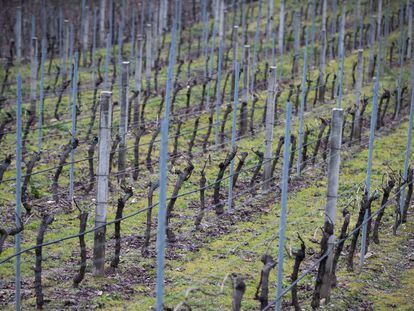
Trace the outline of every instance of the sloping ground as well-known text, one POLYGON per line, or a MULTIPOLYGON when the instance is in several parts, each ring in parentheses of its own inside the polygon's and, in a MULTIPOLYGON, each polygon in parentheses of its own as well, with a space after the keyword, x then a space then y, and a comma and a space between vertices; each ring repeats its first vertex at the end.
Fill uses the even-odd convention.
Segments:
MULTIPOLYGON (((181 260, 167 261, 167 280, 166 305, 171 308, 185 300, 193 310, 229 310, 231 306, 231 288, 229 280, 224 281, 230 273, 236 273, 244 276, 247 286, 243 301, 243 310, 257 310, 259 305, 254 296, 259 279, 261 267, 260 258, 267 251, 276 259, 279 205, 273 198, 264 214, 251 221, 241 222, 233 226, 229 234, 211 241, 199 250, 182 254, 181 260)), ((384 223, 380 231, 381 244, 372 246, 370 250, 372 254, 367 260, 367 264, 362 272, 347 273, 340 259, 338 287, 334 290, 331 303, 323 307, 328 310, 388 310, 392 308, 399 310, 412 310, 413 294, 413 225, 411 216, 407 225, 401 227, 396 237, 392 235, 394 201, 387 207, 384 223)), ((314 170, 303 178, 313 181, 307 188, 291 192, 288 205, 288 220, 287 233, 289 250, 297 248, 300 244, 295 234, 300 233, 308 247, 307 256, 301 268, 306 270, 316 259, 320 246, 309 241, 315 238, 319 241, 321 232, 317 227, 322 226, 326 181, 314 170)), ((374 187, 380 186, 382 177, 389 165, 394 171, 402 168, 407 122, 376 140, 374 153, 373 182, 374 187)), ((354 186, 364 180, 367 149, 360 152, 347 152, 343 157, 344 161, 341 168, 339 211, 351 201, 356 200, 350 209, 352 219, 350 228, 352 228, 358 212, 361 189, 354 186)), ((116 297, 101 299, 100 303, 109 309, 126 308, 132 310, 150 310, 154 303, 154 297, 149 297, 147 290, 145 294, 134 295, 131 302, 119 301, 116 297)), ((299 284, 299 298, 304 309, 309 309, 316 269, 299 284)), ((294 258, 287 258, 285 268, 285 286, 290 283, 289 276, 292 270, 294 258)), ((275 296, 275 274, 272 270, 270 281, 270 300, 275 296)), ((373 210, 379 208, 379 202, 375 202, 373 210)), ((284 302, 288 309, 289 294, 284 302)), ((339 217, 337 224, 342 224, 342 218, 339 217)))
POLYGON ((338 279, 341 284, 335 292, 330 303, 322 309, 329 310, 414 310, 414 226, 412 221, 414 214, 411 212, 410 222, 401 228, 397 236, 394 236, 390 227, 384 228, 380 245, 375 245, 371 250, 371 256, 368 260, 366 265, 360 274, 352 274, 344 275, 338 279))

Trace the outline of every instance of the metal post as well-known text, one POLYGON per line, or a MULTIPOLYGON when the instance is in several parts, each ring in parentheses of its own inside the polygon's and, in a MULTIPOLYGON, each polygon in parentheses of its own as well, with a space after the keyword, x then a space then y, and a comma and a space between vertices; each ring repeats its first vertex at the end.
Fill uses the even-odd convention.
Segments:
MULTIPOLYGON (((404 163, 403 181, 407 180, 409 164, 410 164, 411 148, 411 143, 412 133, 414 114, 414 61, 412 61, 411 72, 411 102, 410 107, 409 124, 407 132, 407 139, 405 156, 404 163)), ((402 190, 401 190, 399 206, 401 215, 403 215, 404 209, 404 204, 406 192, 405 193, 405 188, 406 184, 404 184, 402 190)))
POLYGON ((114 28, 113 22, 114 24, 114 0, 109 0, 109 42, 111 47, 112 45, 114 34, 113 35, 114 28))
POLYGON ((214 126, 215 136, 215 146, 218 147, 220 139, 219 138, 219 127, 220 123, 221 105, 221 85, 222 71, 223 55, 225 39, 224 34, 224 1, 220 1, 219 16, 220 14, 219 20, 220 18, 219 27, 219 52, 218 61, 217 78, 216 89, 215 110, 216 118, 214 126))
POLYGON ((400 9, 400 38, 399 47, 400 45, 399 56, 399 67, 400 65, 399 73, 397 89, 397 106, 395 112, 394 118, 397 119, 399 116, 401 106, 402 94, 403 78, 404 64, 405 42, 405 38, 404 19, 403 8, 401 4, 400 9))
POLYGON ((63 41, 63 47, 61 64, 61 68, 62 74, 61 72, 62 80, 62 84, 67 78, 67 54, 69 42, 69 24, 68 20, 64 20, 64 31, 62 31, 63 41))
POLYGON ((303 157, 302 153, 304 136, 304 112, 305 106, 306 86, 306 82, 308 66, 307 61, 308 39, 308 29, 306 29, 305 40, 305 47, 303 53, 303 69, 301 85, 301 99, 299 113, 299 122, 298 145, 298 150, 297 171, 297 175, 300 176, 302 167, 303 157))
POLYGON ((168 159, 168 139, 169 123, 171 104, 171 95, 173 84, 174 69, 175 63, 176 41, 176 37, 178 9, 180 0, 175 0, 174 4, 175 16, 173 22, 173 26, 171 34, 171 42, 169 56, 169 60, 167 72, 167 79, 165 97, 165 115, 161 122, 160 162, 159 174, 160 174, 159 204, 158 211, 157 242, 156 241, 157 257, 157 267, 156 290, 156 311, 163 311, 164 291, 164 270, 165 266, 166 222, 167 185, 168 178, 167 180, 168 169, 167 165, 168 159))
POLYGON ((96 71, 95 64, 96 45, 97 33, 97 7, 95 7, 93 13, 93 23, 92 30, 93 28, 92 45, 92 55, 91 55, 93 74, 93 80, 95 84, 95 75, 96 71))
POLYGON ((118 64, 121 64, 123 57, 123 39, 125 20, 125 0, 122 0, 121 3, 121 19, 119 24, 118 43, 118 64))
POLYGON ((407 59, 411 59, 412 57, 413 35, 413 4, 412 0, 409 4, 407 0, 408 6, 408 31, 407 36, 409 39, 408 38, 407 55, 407 59))
POLYGON ((44 70, 46 58, 47 51, 46 50, 46 40, 44 37, 41 42, 41 66, 40 71, 41 69, 40 78, 40 88, 39 103, 39 107, 38 128, 38 152, 41 152, 42 148, 42 131, 43 121, 44 99, 44 70))
POLYGON ((251 93, 250 91, 251 96, 251 100, 253 103, 254 97, 255 80, 254 78, 256 73, 257 67, 257 48, 259 44, 260 28, 261 24, 262 8, 262 0, 259 0, 258 9, 258 14, 256 24, 254 39, 253 48, 253 61, 251 73, 251 93))
MULTIPOLYGON (((231 148, 233 151, 237 147, 236 143, 237 135, 236 127, 238 106, 239 75, 238 50, 238 36, 237 32, 238 30, 238 26, 234 26, 234 92, 232 112, 232 120, 231 143, 231 148)), ((228 201, 228 208, 230 212, 233 207, 233 178, 232 178, 234 170, 234 158, 231 160, 229 176, 232 176, 229 178, 228 201)))
POLYGON ((145 74, 146 78, 146 89, 148 93, 150 92, 151 88, 151 54, 152 46, 151 48, 152 43, 151 38, 151 24, 147 24, 146 27, 146 62, 145 60, 146 66, 145 74))
POLYGON ((321 35, 321 50, 320 54, 319 75, 319 81, 318 79, 319 87, 318 85, 319 91, 319 101, 320 103, 324 103, 325 93, 326 86, 325 86, 324 82, 326 67, 326 56, 327 40, 326 31, 327 9, 327 0, 322 0, 323 4, 322 24, 321 35))
POLYGON ((81 10, 79 18, 80 18, 80 25, 78 35, 78 41, 80 44, 81 49, 80 50, 79 52, 84 59, 84 65, 86 65, 85 60, 85 55, 83 55, 85 51, 84 42, 85 25, 86 21, 85 10, 86 0, 81 0, 81 10))
POLYGON ((36 103, 37 83, 37 79, 38 57, 38 42, 36 37, 32 37, 31 42, 31 52, 30 83, 30 112, 33 116, 34 119, 36 112, 36 103))
POLYGON ((126 160, 126 137, 128 126, 128 94, 129 62, 122 62, 121 71, 120 99, 120 112, 119 133, 120 139, 118 153, 118 181, 119 183, 123 182, 125 178, 126 160))
MULTIPOLYGON (((380 79, 381 65, 381 59, 379 56, 375 81, 373 92, 373 105, 372 109, 370 125, 369 148, 367 168, 366 178, 365 183, 366 191, 369 195, 370 191, 371 183, 372 161, 373 153, 373 148, 375 137, 375 131, 377 119, 378 107, 378 96, 380 79)), ((362 266, 364 263, 366 250, 367 238, 367 225, 366 221, 368 218, 368 211, 366 211, 364 217, 364 224, 362 228, 361 254, 360 259, 360 265, 362 266)), ((379 50, 378 55, 381 56, 382 46, 382 40, 383 39, 379 38, 379 50)))
POLYGON ((105 56, 104 81, 104 87, 107 91, 108 90, 110 89, 109 76, 108 69, 109 65, 109 61, 111 53, 111 37, 109 33, 107 34, 106 43, 106 52, 105 56))
POLYGON ((271 66, 269 69, 269 76, 267 101, 266 108, 265 141, 264 169, 264 178, 263 189, 266 193, 269 190, 271 183, 272 152, 273 138, 273 134, 275 118, 275 102, 276 90, 277 70, 276 66, 271 66))
MULTIPOLYGON (((74 29, 73 24, 70 24, 70 28, 69 43, 69 59, 71 62, 73 58, 74 42, 74 29)), ((73 84, 73 76, 72 78, 73 72, 73 67, 71 66, 69 66, 69 78, 72 82, 72 86, 73 84)), ((71 93, 69 93, 69 104, 71 101, 71 93)))
POLYGON ((278 79, 281 80, 283 76, 283 64, 284 44, 284 28, 285 8, 285 1, 281 0, 280 5, 280 13, 279 20, 280 18, 279 29, 278 40, 279 58, 278 79))
POLYGON ((22 56, 22 11, 21 7, 17 7, 16 10, 16 24, 15 28, 16 38, 16 60, 18 65, 20 65, 22 56))
POLYGON ((89 31, 88 33, 89 27, 89 6, 85 6, 84 13, 83 12, 84 17, 82 37, 82 46, 83 62, 83 66, 85 67, 87 66, 87 62, 88 42, 88 37, 89 31))
POLYGON ((137 39, 138 43, 138 59, 136 60, 135 67, 135 71, 134 75, 135 85, 136 91, 138 92, 138 96, 135 98, 134 105, 134 114, 137 118, 138 119, 134 119, 134 122, 133 127, 136 129, 140 128, 139 127, 138 121, 139 123, 138 113, 139 115, 139 104, 141 100, 142 80, 142 63, 143 45, 143 41, 141 35, 139 35, 137 39))
POLYGON ((370 19, 370 25, 369 32, 370 30, 369 37, 369 56, 366 77, 370 78, 370 74, 373 69, 374 61, 374 54, 375 34, 375 18, 373 10, 373 0, 369 0, 369 13, 371 14, 370 19))
POLYGON ((108 1, 104 0, 100 0, 99 15, 99 44, 102 48, 105 41, 105 20, 106 2, 108 1))
MULTIPOLYGON (((74 70, 72 88, 71 116, 72 122, 71 126, 72 126, 71 130, 72 138, 72 145, 76 137, 76 130, 77 108, 77 100, 78 68, 78 62, 79 64, 78 55, 76 51, 74 59, 74 70)), ((69 193, 69 197, 71 204, 73 203, 74 193, 74 169, 75 153, 75 149, 72 148, 70 155, 71 162, 70 163, 70 180, 69 193)))
POLYGON ((357 139, 360 138, 361 133, 360 124, 360 112, 361 114, 360 107, 360 101, 363 78, 363 49, 358 49, 357 69, 357 73, 355 89, 355 104, 356 108, 355 112, 354 129, 353 139, 357 139))
POLYGON ((315 62, 314 58, 315 50, 315 24, 316 6, 316 0, 312 0, 311 9, 312 18, 311 29, 311 46, 310 61, 312 65, 312 68, 315 64, 313 63, 315 62))
POLYGON ((337 24, 337 0, 333 0, 332 3, 332 18, 330 30, 330 41, 332 42, 331 45, 329 49, 329 54, 330 60, 333 60, 334 58, 334 50, 333 46, 335 41, 335 38, 337 30, 336 28, 337 24))
POLYGON ((210 108, 210 97, 211 81, 213 68, 214 62, 215 46, 217 27, 217 22, 218 21, 214 20, 212 36, 212 39, 210 51, 210 56, 208 68, 207 79, 207 94, 206 98, 207 108, 209 109, 213 109, 212 107, 210 108))
POLYGON ((276 310, 278 311, 282 310, 282 303, 283 281, 283 265, 284 257, 286 225, 287 203, 288 190, 289 172, 290 146, 290 139, 291 117, 292 107, 290 102, 287 102, 286 109, 285 140, 283 156, 283 168, 281 186, 282 193, 281 196, 281 207, 280 216, 279 233, 278 256, 277 283, 276 306, 276 310))
POLYGON ((345 21, 346 5, 346 1, 344 1, 342 5, 342 9, 341 22, 340 28, 339 49, 339 56, 340 60, 339 67, 339 75, 338 73, 339 78, 338 87, 339 95, 337 101, 337 107, 340 108, 342 107, 343 87, 344 64, 345 54, 344 42, 345 30, 345 21))
POLYGON ((131 24, 131 39, 130 56, 130 60, 134 62, 135 60, 136 51, 135 40, 136 34, 135 36, 136 30, 136 10, 135 5, 132 9, 131 24))
MULTIPOLYGON (((19 71, 17 79, 17 99, 16 122, 17 120, 16 138, 17 142, 16 147, 16 202, 15 219, 16 225, 20 224, 21 214, 21 187, 22 165, 22 81, 21 76, 19 71)), ((21 255, 16 255, 15 272, 15 310, 20 311, 21 309, 21 255)), ((21 249, 21 233, 18 233, 15 237, 15 253, 19 253, 21 249)))
POLYGON ((109 181, 108 177, 109 173, 109 160, 112 120, 112 92, 106 91, 102 91, 100 101, 100 113, 99 134, 98 157, 97 180, 97 198, 95 214, 95 224, 94 243, 93 266, 93 273, 97 276, 101 276, 104 274, 105 254, 105 238, 106 228, 104 225, 106 224, 107 206, 109 181))

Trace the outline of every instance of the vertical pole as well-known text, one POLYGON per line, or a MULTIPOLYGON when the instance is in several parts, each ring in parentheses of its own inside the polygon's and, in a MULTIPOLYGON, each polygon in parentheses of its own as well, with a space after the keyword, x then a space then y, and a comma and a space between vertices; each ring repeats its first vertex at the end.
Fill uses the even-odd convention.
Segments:
POLYGON ((135 46, 135 41, 136 23, 136 12, 135 5, 132 9, 131 26, 131 39, 130 56, 130 60, 134 62, 135 60, 136 49, 135 46))
POLYGON ((324 83, 325 74, 326 68, 326 53, 327 41, 326 31, 327 9, 327 0, 322 0, 323 4, 322 24, 321 35, 320 33, 321 39, 321 52, 320 56, 319 73, 319 81, 318 79, 319 87, 319 102, 323 104, 325 96, 325 91, 326 87, 324 83))
POLYGON ((139 104, 141 100, 142 80, 142 61, 143 45, 143 41, 141 35, 139 35, 137 39, 138 43, 138 59, 136 60, 135 67, 135 71, 134 75, 135 85, 136 91, 138 92, 138 96, 135 98, 134 105, 134 115, 135 117, 133 126, 137 131, 139 127, 138 121, 139 123, 139 104))
MULTIPOLYGON (((410 107, 409 124, 407 132, 407 139, 405 156, 404 163, 403 181, 407 180, 409 164, 410 164, 411 148, 412 133, 414 114, 414 61, 412 61, 411 70, 411 102, 410 107)), ((406 192, 405 193, 405 188, 406 184, 405 183, 402 190, 401 190, 399 206, 401 215, 403 215, 404 209, 404 204, 406 192)))
POLYGON ((278 41, 279 57, 278 79, 281 80, 283 76, 283 64, 284 44, 284 29, 285 9, 285 1, 281 0, 280 5, 280 15, 279 17, 280 21, 279 26, 278 41))
MULTIPOLYGON (((294 32, 294 51, 293 58, 294 66, 292 72, 292 79, 296 79, 298 74, 298 68, 300 53, 300 38, 301 18, 301 13, 299 8, 297 7, 294 12, 293 22, 294 32)), ((299 1, 295 1, 295 5, 299 5, 299 1)))
POLYGON ((151 24, 147 24, 146 27, 146 62, 145 60, 146 65, 146 69, 145 73, 146 79, 146 84, 147 96, 149 95, 151 88, 151 54, 152 46, 151 48, 152 43, 151 36, 151 24))
POLYGON ((18 65, 20 65, 22 56, 22 11, 21 7, 17 7, 16 10, 16 24, 15 28, 16 40, 16 60, 18 65))
POLYGON ((361 11, 361 0, 357 0, 359 8, 359 21, 358 19, 359 27, 359 40, 358 45, 359 49, 362 49, 363 47, 363 41, 364 33, 363 35, 364 27, 364 17, 361 11))
POLYGON ((109 90, 110 88, 109 75, 108 70, 111 53, 111 37, 110 33, 107 34, 106 45, 105 61, 104 76, 104 86, 105 90, 109 90))
POLYGON ((221 105, 221 89, 222 67, 223 59, 224 43, 225 39, 224 34, 224 1, 219 0, 219 5, 220 3, 219 10, 219 50, 218 62, 217 77, 216 89, 215 110, 216 117, 215 124, 215 146, 218 147, 220 139, 219 138, 219 127, 220 123, 221 105))
POLYGON ((369 0, 369 11, 371 15, 370 18, 370 25, 369 32, 370 30, 369 37, 369 57, 366 77, 370 77, 370 75, 373 69, 374 63, 374 53, 375 33, 375 18, 373 10, 373 0, 369 0))
POLYGON ((46 47, 46 38, 43 38, 41 42, 41 66, 40 71, 41 69, 40 78, 40 88, 39 103, 39 107, 38 128, 38 152, 41 152, 42 148, 42 128, 43 124, 44 96, 44 70, 46 58, 46 52, 47 54, 46 47))
MULTIPOLYGON (((236 142, 237 136, 236 126, 237 118, 238 104, 239 78, 239 74, 238 49, 238 27, 237 24, 234 28, 234 68, 234 92, 232 112, 232 120, 231 143, 231 149, 234 150, 237 148, 236 142)), ((230 164, 228 197, 228 208, 230 212, 233 207, 233 178, 232 178, 234 170, 234 157, 230 164)))
POLYGON ((318 270, 317 279, 315 285, 315 289, 311 305, 313 309, 319 308, 321 299, 324 298, 328 301, 330 297, 331 285, 333 280, 331 274, 334 255, 334 244, 335 238, 334 234, 339 183, 340 159, 340 153, 342 141, 343 110, 335 107, 332 111, 330 141, 329 139, 330 154, 328 166, 327 202, 325 208, 325 212, 323 232, 323 239, 321 243, 321 251, 325 257, 320 261, 318 270))
MULTIPOLYGON (((73 24, 70 24, 70 28, 69 43, 69 55, 68 57, 69 61, 72 61, 73 57, 74 45, 74 29, 73 24)), ((69 79, 72 80, 72 85, 73 83, 73 76, 72 78, 73 72, 73 68, 71 65, 69 68, 69 79)), ((69 102, 71 102, 71 92, 69 95, 69 102)))
MULTIPOLYGON (((372 161, 373 153, 373 148, 375 137, 375 131, 377 119, 378 107, 378 96, 380 79, 381 65, 381 58, 379 57, 376 70, 376 77, 373 92, 373 104, 371 117, 370 124, 369 149, 368 157, 367 170, 365 183, 366 191, 369 195, 370 191, 371 183, 372 161)), ((365 258, 366 249, 367 241, 367 225, 366 221, 368 218, 368 211, 365 211, 364 220, 364 224, 362 228, 361 254, 360 259, 360 265, 363 266, 365 258)), ((378 55, 381 56, 382 46, 382 40, 379 36, 378 51, 378 55)))
POLYGON ((361 134, 360 121, 360 115, 361 111, 360 107, 361 99, 360 101, 361 94, 363 75, 363 49, 358 49, 357 70, 357 75, 355 89, 355 104, 356 108, 355 113, 354 128, 354 132, 353 139, 359 139, 361 134))
MULTIPOLYGON (((257 60, 258 56, 257 55, 257 51, 259 43, 260 30, 262 13, 262 0, 259 0, 258 9, 258 13, 254 38, 253 47, 253 58, 252 69, 250 73, 251 75, 250 81, 251 79, 250 93, 251 97, 252 107, 250 118, 250 129, 253 135, 253 122, 254 114, 253 103, 254 101, 255 77, 257 69, 257 60)), ((274 57, 272 55, 272 62, 274 57)), ((272 50, 272 53, 274 56, 273 52, 272 50)), ((251 16, 253 15, 252 13, 251 16)))
POLYGON ((240 130, 239 128, 240 135, 245 135, 247 130, 248 116, 247 118, 248 112, 248 110, 247 112, 250 96, 249 92, 250 90, 249 85, 250 87, 250 45, 244 45, 243 48, 243 65, 242 63, 243 69, 242 68, 243 76, 243 80, 242 101, 245 106, 243 109, 243 115, 240 116, 240 130))
MULTIPOLYGON (((19 71, 17 79, 17 103, 16 118, 17 122, 16 137, 17 142, 16 147, 16 208, 15 212, 16 216, 15 220, 16 224, 20 224, 21 214, 21 187, 22 165, 22 81, 21 76, 19 71)), ((15 307, 17 311, 21 311, 21 255, 16 255, 15 272, 15 307)), ((21 249, 21 233, 18 233, 15 237, 15 252, 19 253, 21 249)))
POLYGON ((269 71, 268 91, 266 109, 265 139, 265 144, 264 167, 264 177, 263 190, 267 192, 269 190, 271 183, 272 152, 273 138, 274 123, 275 113, 274 114, 275 107, 276 83, 277 68, 274 66, 270 66, 269 71))
POLYGON ((299 121, 298 150, 297 171, 297 175, 300 176, 302 168, 303 157, 302 153, 304 136, 304 118, 305 102, 306 90, 307 66, 308 66, 307 61, 308 39, 308 29, 306 29, 305 40, 305 47, 303 51, 303 68, 301 86, 301 99, 299 111, 299 121))
POLYGON ((105 254, 105 242, 107 205, 109 181, 108 179, 109 171, 109 161, 112 117, 112 93, 108 91, 102 91, 100 101, 100 112, 98 156, 97 181, 97 198, 95 214, 95 226, 94 239, 93 272, 95 276, 103 276, 104 272, 105 254))
MULTIPOLYGON (((355 4, 354 8, 355 16, 353 21, 354 23, 354 36, 353 49, 356 49, 357 47, 358 37, 358 33, 359 23, 361 15, 361 0, 357 0, 353 3, 355 4)), ((359 30, 362 31, 362 29, 359 30)))
POLYGON ((118 64, 122 65, 121 64, 123 57, 123 38, 125 23, 125 0, 122 0, 121 3, 121 19, 119 23, 118 43, 118 64))
POLYGON ((408 35, 407 57, 407 61, 409 58, 410 60, 412 56, 413 42, 413 3, 411 0, 410 3, 408 5, 408 30, 407 37, 408 35))
POLYGON ((330 30, 330 41, 332 42, 329 49, 330 60, 333 60, 334 58, 334 46, 335 38, 337 30, 337 0, 333 0, 332 3, 332 18, 330 30))
POLYGON ((86 65, 85 50, 86 50, 84 44, 85 29, 86 19, 86 10, 85 8, 86 4, 86 0, 81 0, 81 13, 79 17, 80 19, 80 27, 78 35, 79 35, 78 40, 79 45, 80 49, 79 53, 80 53, 83 58, 84 65, 86 65))
MULTIPOLYGON (((265 30, 266 42, 270 42, 270 36, 272 31, 273 25, 273 17, 274 1, 268 1, 267 6, 266 29, 265 27, 265 30)), ((266 61, 268 60, 269 48, 269 46, 267 46, 265 50, 265 57, 266 61)), ((243 2, 242 0, 242 6, 243 4, 244 0, 243 2)), ((244 20, 244 16, 243 14, 243 18, 244 20)))
POLYGON ((400 48, 399 53, 399 73, 397 89, 397 106, 395 112, 394 119, 397 119, 399 116, 401 106, 402 94, 403 78, 404 64, 405 42, 405 37, 404 20, 403 7, 401 4, 400 9, 400 15, 399 19, 400 23, 399 27, 400 27, 400 40, 399 44, 400 48))
POLYGON ((281 186, 282 193, 281 196, 281 206, 280 217, 279 232, 278 255, 277 283, 276 306, 276 311, 281 311, 282 309, 283 276, 283 265, 284 257, 286 225, 287 207, 288 186, 289 176, 290 142, 291 115, 292 109, 291 102, 287 102, 286 109, 286 117, 284 145, 283 160, 283 168, 281 186))
MULTIPOLYGON (((76 129, 77 107, 77 100, 78 68, 78 62, 79 64, 78 56, 78 52, 76 52, 74 58, 74 70, 72 86, 72 98, 71 113, 72 125, 71 123, 72 145, 76 137, 76 129)), ((74 169, 75 153, 75 149, 72 148, 70 155, 71 160, 70 165, 70 180, 69 193, 69 197, 71 204, 73 204, 74 192, 74 169)))
POLYGON ((159 171, 160 177, 159 203, 158 214, 157 239, 156 245, 157 253, 157 267, 156 290, 156 311, 163 311, 164 293, 164 270, 165 266, 166 222, 167 185, 167 181, 168 143, 169 122, 171 105, 171 95, 173 84, 174 69, 175 63, 176 41, 176 37, 178 9, 180 0, 174 0, 174 13, 173 27, 171 33, 171 42, 169 56, 169 62, 167 72, 167 79, 165 97, 165 114, 161 122, 160 162, 160 167, 159 171))
POLYGON ((82 41, 82 46, 83 62, 83 66, 85 67, 87 66, 87 62, 88 42, 88 37, 89 31, 88 33, 89 27, 89 6, 85 6, 84 13, 83 12, 84 18, 83 27, 82 36, 83 34, 82 41))
POLYGON ((212 40, 211 44, 208 69, 207 78, 207 92, 206 101, 208 110, 213 109, 213 107, 210 107, 210 98, 211 82, 213 67, 214 63, 215 47, 216 36, 217 28, 217 22, 218 21, 214 20, 212 36, 212 40))
MULTIPOLYGON (((204 21, 203 34, 204 38, 203 39, 204 49, 203 54, 205 62, 204 75, 205 78, 208 82, 208 64, 207 62, 208 58, 208 54, 209 34, 209 15, 207 11, 205 11, 204 16, 204 21)), ((207 0, 203 0, 204 5, 206 5, 207 0)))
POLYGON ((110 41, 110 45, 112 48, 113 37, 114 25, 114 0, 109 0, 109 39, 110 37, 109 43, 110 41))
POLYGON ((99 20, 99 42, 100 46, 103 46, 105 41, 105 12, 106 4, 107 0, 100 0, 99 15, 100 13, 99 20))
POLYGON ((252 75, 251 80, 251 89, 252 101, 254 100, 253 97, 253 92, 255 84, 254 77, 256 72, 257 66, 257 48, 259 44, 260 28, 261 24, 262 6, 262 0, 259 0, 259 5, 258 3, 259 8, 256 24, 254 39, 253 48, 253 64, 251 74, 252 75))
POLYGON ((121 71, 121 77, 120 100, 120 115, 119 132, 120 140, 119 144, 118 163, 118 182, 121 183, 125 180, 126 158, 126 137, 128 126, 128 94, 129 62, 122 62, 121 71))
MULTIPOLYGON (((340 163, 341 162, 340 155, 342 140, 343 110, 339 108, 334 108, 332 111, 332 121, 330 139, 330 155, 328 167, 328 178, 327 201, 325 212, 325 227, 329 222, 334 230, 336 215, 336 209, 338 194, 339 183, 340 163)), ((328 242, 328 247, 327 251, 330 252, 327 261, 327 268, 329 275, 331 270, 333 257, 334 253, 332 251, 334 244, 334 235, 330 235, 328 242)), ((330 289, 330 279, 327 285, 330 289)), ((326 233, 331 230, 325 230, 326 233)))
POLYGON ((339 75, 338 73, 339 78, 338 87, 339 95, 337 99, 337 107, 340 108, 342 107, 343 87, 344 64, 345 54, 344 42, 345 30, 346 5, 346 0, 344 0, 342 6, 341 24, 340 27, 339 49, 339 56, 340 60, 339 67, 339 75))
POLYGON ((61 65, 62 77, 62 84, 67 78, 67 55, 69 40, 69 24, 68 20, 64 20, 64 24, 63 22, 64 27, 64 31, 62 31, 62 37, 63 42, 62 47, 63 48, 62 55, 61 65))
POLYGON ((31 65, 30 71, 31 69, 30 78, 30 113, 33 117, 33 121, 35 120, 36 108, 36 103, 37 83, 37 79, 38 57, 38 42, 36 37, 32 37, 31 40, 31 65))
POLYGON ((93 23, 92 30, 93 28, 92 41, 92 53, 91 57, 92 75, 92 79, 93 83, 95 83, 96 71, 95 56, 96 52, 96 48, 97 28, 97 9, 98 8, 94 7, 93 16, 93 23))
POLYGON ((311 66, 313 67, 315 64, 314 56, 315 52, 315 24, 316 6, 316 0, 310 0, 312 1, 311 8, 312 23, 311 24, 311 49, 310 58, 311 66))

